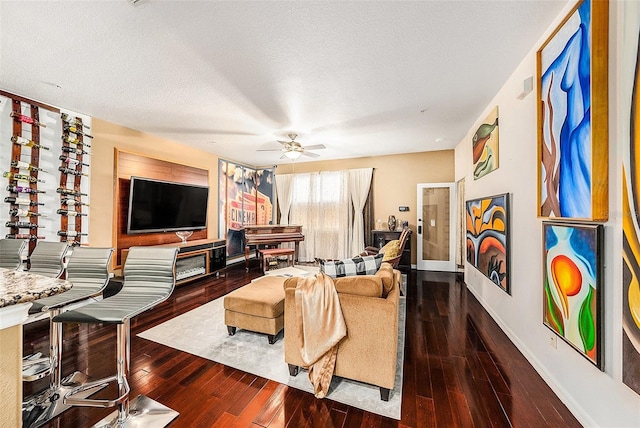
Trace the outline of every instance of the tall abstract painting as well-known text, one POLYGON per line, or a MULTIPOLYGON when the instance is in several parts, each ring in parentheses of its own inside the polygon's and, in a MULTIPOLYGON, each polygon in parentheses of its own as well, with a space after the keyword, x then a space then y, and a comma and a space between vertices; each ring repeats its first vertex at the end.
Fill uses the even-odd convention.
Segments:
POLYGON ((601 323, 602 241, 602 225, 582 225, 563 223, 543 222, 543 320, 544 324, 599 368, 601 368, 601 323))
POLYGON ((498 107, 496 106, 493 111, 489 114, 475 132, 472 140, 474 180, 478 179, 497 169, 499 165, 499 147, 498 107))
POLYGON ((624 383, 640 395, 640 35, 640 7, 630 4, 625 6, 625 35, 623 47, 624 51, 624 85, 622 91, 625 97, 631 94, 630 98, 625 98, 627 104, 623 107, 629 114, 628 128, 624 130, 628 137, 623 139, 623 196, 622 205, 623 247, 622 328, 623 366, 622 379, 624 383))
POLYGON ((227 239, 227 256, 241 255, 244 251, 244 236, 243 229, 245 225, 260 225, 273 224, 275 213, 273 209, 274 197, 274 182, 273 178, 274 172, 273 168, 263 169, 256 169, 229 161, 220 159, 218 168, 219 192, 219 236, 227 239))
POLYGON ((510 295, 509 256, 509 193, 466 201, 466 239, 467 261, 510 295))
POLYGON ((538 98, 538 177, 538 215, 544 217, 605 221, 608 219, 608 162, 607 59, 608 1, 582 0, 572 11, 539 50, 537 54, 538 98))

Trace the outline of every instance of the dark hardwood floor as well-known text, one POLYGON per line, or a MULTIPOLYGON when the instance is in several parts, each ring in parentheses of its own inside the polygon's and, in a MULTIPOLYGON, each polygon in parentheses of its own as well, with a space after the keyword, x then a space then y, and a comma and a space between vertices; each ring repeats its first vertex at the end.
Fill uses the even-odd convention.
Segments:
MULTIPOLYGON (((445 273, 411 272, 408 282, 405 356, 401 421, 389 419, 326 399, 320 400, 305 392, 137 337, 138 333, 217 298, 246 283, 259 274, 257 268, 248 274, 239 266, 229 270, 226 277, 206 279, 177 287, 171 299, 132 320, 131 361, 131 397, 144 394, 178 411, 181 415, 169 426, 176 427, 369 427, 502 427, 581 426, 578 422, 469 292, 459 276, 445 273)), ((96 325, 65 325, 64 338, 63 375, 79 369, 95 379, 115 373, 115 327, 96 325)), ((110 413, 113 409, 77 408, 68 410, 45 427, 89 427, 110 413)), ((48 352, 48 320, 24 325, 25 353, 36 351, 48 352)), ((25 395, 46 387, 46 380, 24 384, 25 395)), ((98 394, 105 397, 116 397, 115 387, 111 386, 98 394)))

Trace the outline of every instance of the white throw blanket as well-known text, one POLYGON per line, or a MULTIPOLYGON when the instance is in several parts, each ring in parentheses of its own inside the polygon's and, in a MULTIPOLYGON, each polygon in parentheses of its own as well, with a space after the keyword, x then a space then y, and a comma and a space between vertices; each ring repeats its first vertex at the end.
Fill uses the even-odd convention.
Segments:
POLYGON ((314 388, 314 393, 317 398, 322 398, 326 396, 334 372, 338 343, 347 335, 346 326, 341 309, 339 298, 332 279, 324 273, 319 273, 313 277, 299 278, 295 292, 296 319, 301 347, 300 351, 302 359, 308 370, 310 380, 314 388))

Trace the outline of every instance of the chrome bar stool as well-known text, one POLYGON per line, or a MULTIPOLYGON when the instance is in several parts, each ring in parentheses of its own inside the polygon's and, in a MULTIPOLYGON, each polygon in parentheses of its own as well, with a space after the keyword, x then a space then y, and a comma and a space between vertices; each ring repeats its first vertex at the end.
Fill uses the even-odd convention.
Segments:
MULTIPOLYGON (((49 357, 42 357, 40 353, 28 356, 23 361, 23 381, 30 381, 37 380, 49 375, 50 380, 48 388, 27 398, 23 402, 23 427, 36 427, 45 423, 70 407, 64 404, 62 398, 69 390, 87 382, 87 376, 77 371, 62 379, 61 373, 62 351, 62 336, 63 332, 60 324, 51 321, 57 315, 73 306, 85 304, 91 301, 102 293, 108 283, 110 275, 108 271, 114 248, 86 247, 76 247, 69 258, 67 269, 67 279, 74 285, 71 289, 63 293, 36 300, 28 311, 31 316, 49 311, 50 320, 50 332, 49 357)), ((101 389, 97 388, 86 392, 87 396, 101 389)), ((56 260, 58 255, 53 256, 56 260)))
POLYGON ((5 239, 0 239, 0 268, 10 269, 14 270, 20 268, 22 265, 22 255, 27 245, 27 240, 9 239, 3 238, 5 239))
POLYGON ((64 259, 69 247, 67 243, 63 242, 39 242, 36 246, 29 258, 30 264, 29 273, 31 273, 54 278, 60 277, 64 271, 64 259))
POLYGON ((128 382, 130 366, 130 319, 154 307, 168 298, 175 287, 175 264, 178 248, 172 247, 131 247, 124 267, 124 281, 122 289, 118 294, 87 305, 81 308, 68 311, 53 317, 53 323, 65 322, 115 324, 117 333, 116 356, 117 374, 79 386, 66 393, 64 400, 65 404, 103 408, 117 406, 117 410, 99 422, 94 426, 133 426, 137 427, 158 426, 165 426, 178 416, 177 412, 145 396, 139 395, 130 405, 129 400, 130 388, 128 382), (105 386, 114 381, 118 384, 118 397, 113 399, 94 399, 82 397, 82 393, 97 386, 105 386))

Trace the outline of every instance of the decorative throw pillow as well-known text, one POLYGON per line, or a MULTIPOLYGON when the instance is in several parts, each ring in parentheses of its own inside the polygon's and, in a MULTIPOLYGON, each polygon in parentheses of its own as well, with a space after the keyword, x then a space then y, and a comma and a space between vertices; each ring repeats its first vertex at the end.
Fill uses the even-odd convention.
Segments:
POLYGON ((383 262, 394 258, 398 256, 400 251, 400 240, 391 240, 380 249, 378 254, 384 254, 383 262))
POLYGON ((376 273, 380 267, 383 259, 382 253, 374 256, 357 256, 351 259, 345 259, 337 261, 328 261, 321 259, 316 259, 320 265, 320 271, 323 272, 332 278, 360 275, 372 275, 376 273))

